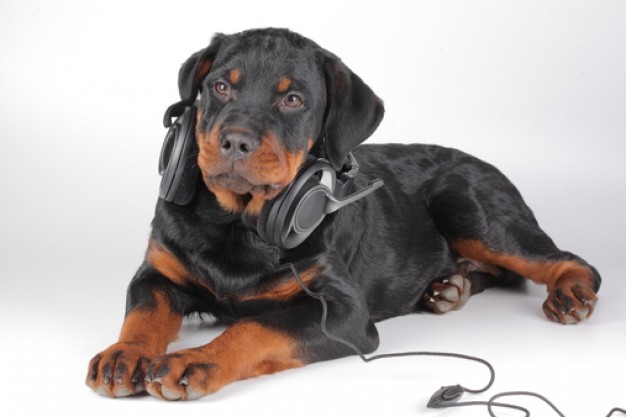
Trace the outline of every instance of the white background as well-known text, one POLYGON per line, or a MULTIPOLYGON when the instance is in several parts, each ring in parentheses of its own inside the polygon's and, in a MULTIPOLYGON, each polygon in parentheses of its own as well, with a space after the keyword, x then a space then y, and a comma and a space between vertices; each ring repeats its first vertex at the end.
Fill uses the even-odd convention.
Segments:
MULTIPOLYGON (((548 233, 564 249, 578 253, 599 269, 604 279, 595 316, 583 325, 563 327, 546 321, 541 310, 545 289, 532 285, 521 291, 491 290, 472 299, 463 311, 444 316, 416 315, 380 322, 381 352, 412 350, 443 350, 475 354, 492 360, 498 372, 494 392, 506 390, 536 390, 548 396, 569 416, 604 416, 612 406, 626 407, 626 306, 626 241, 626 167, 626 1, 360 1, 356 2, 202 1, 70 1, 2 0, 0 7, 0 114, 2 162, 0 168, 0 416, 31 416, 38 412, 90 415, 228 415, 293 416, 384 415, 487 416, 483 408, 430 411, 424 405, 438 386, 460 383, 478 389, 488 377, 481 367, 452 360, 406 359, 363 365, 354 357, 230 385, 215 395, 193 403, 168 403, 147 397, 111 401, 92 393, 83 383, 89 358, 115 340, 123 317, 126 285, 143 257, 158 187, 157 158, 165 131, 160 124, 163 110, 177 99, 177 74, 180 64, 193 52, 205 46, 212 34, 267 26, 290 27, 337 54, 386 101, 386 118, 370 142, 425 142, 461 148, 498 166, 516 183, 548 233)), ((204 343, 222 330, 187 326, 175 348, 204 343)), ((519 401, 534 407, 534 416, 551 416, 549 409, 533 399, 519 401)))

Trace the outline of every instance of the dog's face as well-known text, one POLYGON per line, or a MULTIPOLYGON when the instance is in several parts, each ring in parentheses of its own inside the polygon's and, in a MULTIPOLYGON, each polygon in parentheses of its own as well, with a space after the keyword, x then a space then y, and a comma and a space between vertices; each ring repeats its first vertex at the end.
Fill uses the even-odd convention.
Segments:
POLYGON ((208 47, 191 56, 181 69, 179 83, 182 99, 197 94, 196 138, 199 150, 198 163, 205 184, 225 209, 257 215, 266 201, 274 198, 292 182, 311 149, 321 140, 324 144, 315 148, 338 169, 349 151, 371 134, 383 117, 382 103, 367 86, 338 59, 309 40, 286 30, 264 29, 226 36, 217 35, 208 47))

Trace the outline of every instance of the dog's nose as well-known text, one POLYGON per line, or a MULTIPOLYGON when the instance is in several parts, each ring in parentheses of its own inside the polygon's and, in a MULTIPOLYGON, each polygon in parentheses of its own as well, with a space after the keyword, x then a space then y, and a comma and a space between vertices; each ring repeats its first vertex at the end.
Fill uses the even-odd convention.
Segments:
POLYGON ((237 160, 246 159, 259 145, 258 140, 252 135, 242 132, 228 132, 220 136, 220 149, 222 154, 229 159, 237 160))

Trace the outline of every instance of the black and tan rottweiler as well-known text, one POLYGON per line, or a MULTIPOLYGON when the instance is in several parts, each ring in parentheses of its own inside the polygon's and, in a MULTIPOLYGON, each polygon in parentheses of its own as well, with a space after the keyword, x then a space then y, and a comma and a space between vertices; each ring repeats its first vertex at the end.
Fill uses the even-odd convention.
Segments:
POLYGON ((94 357, 88 366, 87 385, 100 394, 117 397, 146 392, 167 400, 194 399, 214 392, 234 381, 353 354, 347 347, 325 337, 320 330, 321 309, 318 301, 305 294, 288 269, 276 269, 281 264, 292 263, 307 286, 328 300, 328 331, 352 342, 365 352, 373 352, 379 344, 375 321, 423 310, 441 313, 460 308, 470 296, 488 287, 526 278, 547 286, 547 299, 542 307, 548 319, 565 324, 579 322, 591 315, 600 283, 599 273, 579 256, 560 250, 542 230, 516 188, 496 168, 458 150, 426 145, 359 145, 372 134, 383 118, 383 103, 364 82, 337 57, 310 40, 288 30, 266 29, 216 36, 207 48, 192 55, 183 65, 178 78, 181 97, 196 104, 195 132, 197 181, 192 200, 185 205, 158 199, 146 256, 128 288, 126 314, 118 342, 94 357), (327 160, 339 176, 351 151, 365 176, 357 175, 347 186, 355 190, 366 186, 370 178, 382 178, 386 186, 328 216, 301 245, 285 250, 262 239, 250 219, 258 217, 265 207, 290 185, 310 155, 327 160), (176 339, 184 317, 203 312, 228 325, 223 334, 204 346, 165 354, 169 343, 176 339))

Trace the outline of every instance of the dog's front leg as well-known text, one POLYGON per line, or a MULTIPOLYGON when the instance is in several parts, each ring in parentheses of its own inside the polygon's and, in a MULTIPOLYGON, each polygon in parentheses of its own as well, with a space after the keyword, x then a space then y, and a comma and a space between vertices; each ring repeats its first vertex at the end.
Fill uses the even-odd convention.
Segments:
MULTIPOLYGON (((183 350, 155 358, 147 371, 147 389, 150 394, 167 400, 193 399, 209 394, 234 381, 302 366, 312 362, 336 358, 353 354, 347 347, 326 337, 321 331, 320 322, 322 311, 320 303, 302 293, 295 295, 298 299, 291 307, 271 313, 241 320, 232 325, 221 335, 208 344, 197 348, 183 350)), ((316 279, 317 292, 323 293, 328 303, 327 329, 331 333, 349 340, 365 352, 371 352, 378 347, 378 334, 363 302, 363 298, 350 289, 345 283, 326 279, 316 279)))
POLYGON ((168 344, 177 338, 182 321, 183 315, 174 309, 171 300, 172 288, 162 274, 144 266, 138 272, 128 288, 127 312, 118 341, 97 355, 90 361, 86 384, 99 394, 112 397, 120 397, 132 395, 145 391, 145 375, 149 364, 153 358, 166 352, 168 344))

